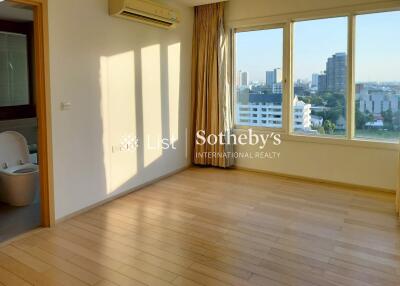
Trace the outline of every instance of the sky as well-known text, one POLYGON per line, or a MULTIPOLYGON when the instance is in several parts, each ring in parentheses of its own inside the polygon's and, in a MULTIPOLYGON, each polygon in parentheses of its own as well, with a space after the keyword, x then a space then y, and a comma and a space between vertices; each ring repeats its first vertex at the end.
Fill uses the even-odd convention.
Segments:
MULTIPOLYGON (((400 11, 362 15, 356 17, 356 61, 356 82, 379 81, 400 81, 400 11)), ((306 79, 311 81, 312 74, 325 71, 327 58, 338 52, 347 52, 347 17, 334 18, 298 22, 294 23, 294 79, 306 79)), ((283 52, 283 29, 273 29, 257 31, 237 33, 236 39, 237 63, 237 70, 249 71, 250 81, 265 81, 265 71, 277 68, 282 68, 283 52)))

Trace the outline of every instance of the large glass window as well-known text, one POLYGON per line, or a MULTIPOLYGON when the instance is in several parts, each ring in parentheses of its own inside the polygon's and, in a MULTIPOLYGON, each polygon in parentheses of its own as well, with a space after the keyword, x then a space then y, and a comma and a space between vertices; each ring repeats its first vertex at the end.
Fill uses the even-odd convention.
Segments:
POLYGON ((348 21, 346 17, 317 20, 303 21, 294 23, 294 41, 293 45, 294 53, 293 74, 294 98, 292 99, 293 109, 293 131, 297 133, 324 136, 325 135, 333 136, 335 135, 344 136, 346 133, 346 109, 347 87, 347 54, 348 42, 347 37, 348 21))
POLYGON ((311 136, 332 136, 351 139, 371 139, 377 141, 399 141, 400 135, 400 11, 390 11, 349 16, 297 21, 293 23, 293 39, 286 41, 284 50, 283 31, 289 32, 290 27, 247 31, 236 31, 235 37, 235 124, 241 126, 253 126, 273 128, 282 128, 285 111, 291 109, 292 130, 293 134, 311 136), (293 68, 292 81, 291 100, 284 100, 284 77, 289 77, 289 73, 283 70, 283 51, 293 50, 290 64, 293 68), (355 113, 350 117, 356 119, 349 122, 347 116, 350 110, 346 103, 351 102, 355 113), (354 78, 349 76, 350 72, 354 72, 354 78), (353 37, 349 45, 349 36, 353 37), (284 107, 281 102, 288 102, 284 107), (349 51, 354 54, 348 56, 349 51))
POLYGON ((362 138, 384 140, 398 140, 400 133, 400 109, 399 111, 400 88, 400 12, 388 12, 372 14, 360 15, 356 17, 355 62, 355 77, 356 91, 355 114, 356 120, 355 124, 356 130, 355 134, 357 138, 362 138))
POLYGON ((274 128, 282 128, 282 109, 283 87, 282 83, 283 49, 283 28, 272 29, 241 32, 236 32, 236 70, 235 89, 236 93, 235 118, 236 125, 247 126, 254 126, 274 128))

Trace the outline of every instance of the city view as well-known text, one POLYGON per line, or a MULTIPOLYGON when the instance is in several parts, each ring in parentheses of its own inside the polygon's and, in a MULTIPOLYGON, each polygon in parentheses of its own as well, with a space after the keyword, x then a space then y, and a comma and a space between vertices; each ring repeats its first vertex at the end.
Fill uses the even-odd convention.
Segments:
MULTIPOLYGON (((347 123, 346 119, 348 78, 347 33, 347 18, 334 18, 321 20, 299 22, 295 24, 294 51, 294 65, 293 129, 294 133, 314 135, 342 136, 346 134, 347 123), (323 30, 324 25, 337 28, 333 34, 327 35, 323 30), (320 46, 315 45, 315 37, 319 34, 320 46), (314 38, 308 38, 311 33, 314 38)), ((357 22, 360 28, 356 37, 357 45, 355 53, 355 121, 356 137, 376 139, 398 140, 400 136, 400 70, 400 62, 398 51, 390 62, 384 62, 385 54, 393 55, 393 45, 400 49, 400 40, 392 41, 390 33, 382 34, 380 29, 365 29, 375 21, 379 20, 376 15, 360 16, 357 22), (389 74, 392 65, 396 72, 389 74), (374 47, 369 49, 369 45, 374 47)), ((237 61, 239 61, 236 82, 237 95, 236 114, 236 125, 276 128, 282 127, 282 99, 284 95, 282 64, 282 45, 283 29, 248 32, 260 34, 238 36, 238 50, 237 61), (261 61, 254 60, 249 56, 239 57, 244 47, 253 54, 259 52, 254 46, 261 34, 265 42, 269 42, 269 56, 263 72, 261 61), (245 40, 253 43, 241 44, 245 40), (247 61, 247 65, 242 63, 247 61)), ((400 12, 385 14, 386 21, 377 22, 384 30, 390 24, 390 20, 400 24, 400 12)))

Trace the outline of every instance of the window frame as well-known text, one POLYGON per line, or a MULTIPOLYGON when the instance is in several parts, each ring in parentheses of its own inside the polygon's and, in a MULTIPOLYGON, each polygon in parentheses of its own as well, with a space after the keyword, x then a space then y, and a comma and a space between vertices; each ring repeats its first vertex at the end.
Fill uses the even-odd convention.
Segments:
POLYGON ((400 3, 388 2, 384 3, 362 4, 344 7, 279 15, 233 21, 227 23, 230 34, 230 54, 232 71, 231 72, 231 81, 235 86, 231 90, 233 101, 234 131, 241 132, 250 128, 261 133, 276 132, 280 132, 284 139, 291 141, 308 142, 315 143, 365 147, 389 149, 390 150, 399 150, 400 139, 395 141, 391 140, 355 137, 355 106, 356 102, 355 93, 355 60, 356 16, 375 13, 400 11, 400 3), (347 80, 346 133, 344 136, 316 135, 309 135, 294 133, 293 126, 293 108, 291 103, 294 94, 293 73, 293 48, 294 42, 293 27, 295 22, 332 18, 347 17, 348 26, 347 33, 348 38, 347 45, 348 60, 347 80), (279 26, 283 26, 284 36, 283 46, 284 50, 283 56, 282 79, 284 91, 284 95, 282 101, 282 128, 278 129, 272 128, 237 125, 236 122, 236 66, 235 36, 237 32, 261 29, 265 27, 279 26))
MULTIPOLYGON (((350 18, 352 18, 351 14, 345 13, 331 16, 327 16, 314 18, 315 17, 304 19, 293 19, 291 22, 291 34, 292 34, 290 46, 292 56, 291 57, 291 64, 292 68, 291 77, 292 85, 290 89, 291 100, 293 100, 294 96, 293 71, 294 63, 294 23, 316 20, 332 19, 337 18, 347 18, 347 51, 346 49, 347 57, 347 89, 345 95, 346 104, 345 108, 346 120, 346 129, 344 135, 335 135, 329 134, 319 135, 296 133, 293 127, 293 116, 291 116, 287 119, 291 121, 290 124, 289 134, 293 136, 309 137, 314 138, 342 139, 351 139, 351 128, 349 120, 350 112, 353 108, 351 103, 352 99, 351 92, 352 94, 351 87, 350 89, 351 84, 349 75, 353 74, 354 66, 353 56, 349 53, 353 49, 354 43, 350 43, 351 39, 350 34, 354 32, 350 31, 350 26, 354 26, 350 18)), ((291 114, 293 112, 291 109, 291 114)))
POLYGON ((33 42, 33 22, 19 22, 4 20, 0 20, 0 31, 3 32, 22 34, 26 35, 27 39, 28 80, 29 104, 25 105, 5 106, 0 106, 0 121, 12 120, 19 119, 32 118, 36 117, 36 108, 34 96, 34 88, 33 55, 34 51, 33 42))
POLYGON ((282 81, 284 85, 285 63, 285 29, 286 23, 276 23, 274 24, 268 24, 253 26, 232 29, 231 35, 232 55, 232 80, 233 86, 232 90, 233 106, 233 115, 234 129, 250 129, 263 131, 276 132, 282 133, 286 131, 284 124, 284 115, 286 91, 283 92, 282 99, 282 126, 278 128, 244 125, 237 125, 236 120, 237 111, 236 113, 237 94, 236 89, 237 83, 236 56, 236 33, 277 29, 282 29, 282 81))

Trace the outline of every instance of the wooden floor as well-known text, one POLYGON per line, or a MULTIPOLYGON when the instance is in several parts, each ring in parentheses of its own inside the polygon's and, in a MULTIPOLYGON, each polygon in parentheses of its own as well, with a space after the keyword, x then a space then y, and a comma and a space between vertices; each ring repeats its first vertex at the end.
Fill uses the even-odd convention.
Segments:
POLYGON ((307 285, 400 286, 400 229, 394 211, 394 195, 390 194, 346 189, 242 171, 193 168, 137 192, 81 215, 59 225, 54 229, 40 231, 0 248, 0 285, 7 285, 145 285, 174 285, 178 286, 211 285, 260 285, 264 286, 289 285, 307 285))

